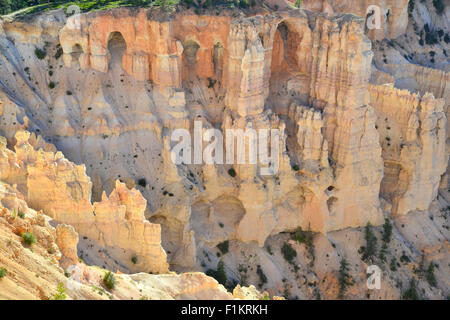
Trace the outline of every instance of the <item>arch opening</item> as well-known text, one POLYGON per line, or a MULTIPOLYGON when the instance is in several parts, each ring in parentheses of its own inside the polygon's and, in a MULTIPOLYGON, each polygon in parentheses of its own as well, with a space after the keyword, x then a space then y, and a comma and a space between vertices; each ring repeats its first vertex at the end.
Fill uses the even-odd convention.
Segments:
POLYGON ((127 49, 126 41, 125 40, 120 32, 114 32, 110 34, 107 47, 108 48, 109 60, 109 64, 110 68, 113 67, 122 67, 122 59, 127 49))
POLYGON ((303 32, 296 26, 295 22, 290 22, 286 20, 279 23, 273 37, 272 53, 269 78, 268 82, 269 90, 269 100, 273 107, 273 111, 278 114, 286 114, 289 106, 293 100, 300 100, 299 103, 308 105, 309 83, 309 75, 302 72, 298 61, 299 57, 302 53, 298 52, 303 39, 303 32))
POLYGON ((72 60, 71 59, 72 65, 73 66, 78 66, 80 65, 80 61, 79 61, 81 54, 83 54, 84 53, 82 48, 80 44, 76 43, 72 48, 71 56, 72 60))
POLYGON ((221 43, 218 42, 214 45, 213 50, 213 54, 214 74, 216 79, 220 81, 222 77, 223 71, 223 70, 224 48, 221 43))
POLYGON ((185 79, 189 78, 194 79, 197 75, 197 53, 200 48, 200 46, 196 41, 192 40, 186 40, 183 44, 183 63, 185 67, 184 70, 184 77, 185 79))

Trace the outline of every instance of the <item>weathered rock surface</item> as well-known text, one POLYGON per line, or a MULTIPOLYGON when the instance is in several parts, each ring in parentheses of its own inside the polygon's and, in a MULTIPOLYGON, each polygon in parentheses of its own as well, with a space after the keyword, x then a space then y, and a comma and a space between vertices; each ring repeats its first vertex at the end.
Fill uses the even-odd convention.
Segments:
MULTIPOLYGON (((288 10, 246 16, 231 11, 219 16, 182 11, 160 20, 152 10, 123 8, 80 15, 79 25, 75 17, 54 19, 48 14, 35 18, 36 30, 16 21, 2 23, 0 65, 1 132, 16 149, 16 157, 8 153, 0 160, 1 178, 15 184, 32 208, 41 209, 59 222, 72 225, 80 235, 79 252, 84 261, 128 271, 167 271, 166 259, 175 270, 216 270, 225 262, 226 285, 247 279, 274 294, 303 298, 322 296, 335 299, 338 290, 337 271, 342 253, 349 258, 360 281, 366 276, 357 249, 364 246, 362 230, 346 230, 367 225, 381 226, 386 216, 404 222, 419 209, 423 214, 411 220, 415 230, 422 221, 434 236, 426 250, 439 247, 441 266, 449 257, 444 245, 449 233, 438 212, 447 206, 444 178, 437 190, 449 156, 445 148, 446 113, 448 109, 448 77, 445 72, 409 65, 411 47, 404 46, 403 32, 409 31, 423 5, 419 3, 408 22, 407 1, 376 1, 384 10, 381 30, 365 30, 366 2, 330 1, 305 1, 304 5, 328 15, 299 10, 288 10), (227 130, 280 129, 277 170, 267 176, 260 173, 268 164, 174 164, 171 160, 171 131, 185 128, 193 134, 196 120, 206 129, 227 130), (315 257, 306 248, 287 237, 299 227, 321 234, 314 237, 320 263, 313 266, 315 257), (298 254, 294 271, 279 250, 287 241, 298 254), (46 43, 47 58, 39 60, 33 54, 40 36, 46 43), (215 248, 219 243, 229 243, 229 254, 215 248), (241 271, 241 264, 255 269, 248 276, 241 271), (428 214, 443 223, 428 224, 428 214), (21 129, 39 133, 42 137, 21 133, 21 129), (61 45, 62 60, 53 57, 61 45), (53 145, 75 163, 65 160, 53 145), (374 40, 398 39, 371 43, 367 36, 374 40), (269 275, 263 284, 261 270, 269 275), (305 286, 296 286, 303 277, 305 286), (49 81, 57 85, 50 90, 49 81)), ((400 259, 402 249, 415 261, 425 241, 411 239, 413 250, 399 240, 406 235, 400 229, 395 253, 389 252, 389 259, 400 259)), ((385 289, 376 297, 397 298, 402 294, 389 279, 385 289)), ((350 289, 350 297, 367 297, 363 285, 350 289)), ((408 281, 411 273, 401 266, 402 281, 408 281)), ((436 290, 426 287, 428 296, 440 297, 436 290)), ((237 289, 237 297, 254 294, 237 289)), ((439 279, 449 273, 445 268, 439 279)))
POLYGON ((351 13, 364 18, 370 22, 366 24, 366 29, 369 37, 373 40, 392 39, 404 34, 408 25, 408 0, 379 0, 371 1, 365 0, 361 1, 341 0, 303 0, 302 8, 318 12, 324 12, 330 15, 337 13, 351 13), (379 22, 379 28, 375 25, 379 22))
POLYGON ((443 111, 444 100, 436 99, 429 93, 422 97, 405 90, 396 89, 388 85, 378 86, 372 85, 368 88, 371 95, 371 104, 374 108, 378 119, 377 124, 380 135, 380 143, 383 148, 384 170, 384 177, 381 183, 381 195, 392 201, 392 213, 402 215, 414 210, 427 210, 437 195, 441 179, 441 175, 445 173, 449 156, 446 150, 446 132, 447 120, 443 111))
MULTIPOLYGON (((65 159, 61 152, 54 153, 50 151, 37 150, 29 143, 30 133, 20 131, 15 134, 16 144, 14 153, 6 148, 5 140, 1 145, 1 179, 16 186, 25 196, 26 201, 35 209, 42 210, 58 222, 73 226, 79 234, 93 240, 103 248, 109 247, 125 251, 118 258, 126 270, 143 270, 156 273, 163 273, 168 271, 165 253, 161 246, 160 226, 149 223, 144 216, 146 201, 136 189, 129 190, 123 183, 117 182, 116 187, 108 199, 104 193, 102 202, 91 204, 91 190, 92 185, 90 179, 85 173, 84 165, 78 166, 65 159), (131 256, 136 256, 138 263, 131 262, 131 256)), ((61 243, 76 237, 61 229, 61 243)), ((74 257, 72 252, 64 255, 71 261, 74 257)))

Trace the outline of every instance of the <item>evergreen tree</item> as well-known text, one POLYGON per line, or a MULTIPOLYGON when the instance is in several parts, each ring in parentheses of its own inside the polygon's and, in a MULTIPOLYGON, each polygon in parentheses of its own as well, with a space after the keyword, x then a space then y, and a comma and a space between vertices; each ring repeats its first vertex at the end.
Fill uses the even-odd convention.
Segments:
POLYGON ((9 13, 11 9, 11 5, 10 0, 0 0, 0 14, 7 14, 9 13))

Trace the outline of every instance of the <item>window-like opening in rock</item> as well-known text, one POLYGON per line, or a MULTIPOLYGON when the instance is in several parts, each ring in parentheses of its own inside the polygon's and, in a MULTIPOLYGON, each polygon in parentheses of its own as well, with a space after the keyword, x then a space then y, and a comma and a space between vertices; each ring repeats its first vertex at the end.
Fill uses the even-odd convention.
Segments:
POLYGON ((72 48, 71 56, 72 58, 72 64, 79 64, 79 59, 81 55, 83 52, 83 50, 80 44, 75 44, 72 48))
MULTIPOLYGON (((308 66, 307 60, 301 64, 298 63, 299 55, 299 47, 302 43, 303 35, 302 30, 292 21, 287 20, 279 23, 273 37, 272 54, 269 81, 269 99, 275 113, 281 113, 286 114, 288 107, 294 98, 300 102, 306 104, 308 103, 309 78, 310 76, 306 71, 301 69, 301 65, 308 66)), ((268 48, 271 45, 267 44, 268 48)))
POLYGON ((110 34, 108 44, 108 52, 110 56, 110 66, 122 66, 122 58, 125 52, 126 52, 127 46, 125 41, 121 33, 119 32, 114 32, 110 34))
POLYGON ((331 197, 327 200, 327 204, 328 210, 330 214, 334 214, 335 207, 337 203, 338 199, 335 197, 331 197))
POLYGON ((264 37, 262 33, 260 32, 258 35, 259 38, 263 47, 264 47, 264 37))
POLYGON ((184 52, 186 63, 189 65, 196 65, 197 61, 197 51, 198 51, 200 47, 198 43, 192 40, 186 40, 184 44, 184 52))
POLYGON ((223 69, 223 64, 224 48, 220 43, 216 43, 214 46, 213 51, 213 56, 214 72, 216 79, 221 80, 223 69))
POLYGON ((200 48, 199 44, 196 41, 192 40, 186 40, 183 45, 183 61, 184 67, 183 78, 186 79, 194 79, 197 75, 197 53, 200 48))
POLYGON ((368 30, 368 22, 370 18, 371 17, 375 14, 375 10, 369 10, 371 11, 367 12, 365 21, 364 26, 365 32, 369 31, 368 30))

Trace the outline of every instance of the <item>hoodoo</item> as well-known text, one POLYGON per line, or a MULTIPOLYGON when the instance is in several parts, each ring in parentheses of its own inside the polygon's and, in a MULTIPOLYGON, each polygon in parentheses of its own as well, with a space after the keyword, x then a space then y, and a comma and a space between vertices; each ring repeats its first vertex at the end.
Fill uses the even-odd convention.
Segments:
MULTIPOLYGON (((27 8, 9 0, 0 17, 0 261, 0 299, 44 299, 64 296, 71 299, 262 299, 282 296, 287 299, 396 299, 416 297, 442 300, 450 295, 449 233, 450 193, 448 182, 450 79, 450 7, 446 1, 369 1, 317 0, 225 1, 140 1, 85 1, 75 12, 66 1, 27 8), (379 291, 366 289, 367 269, 372 264, 384 271, 379 291)), ((189 314, 213 315, 214 309, 186 309, 189 314)))

